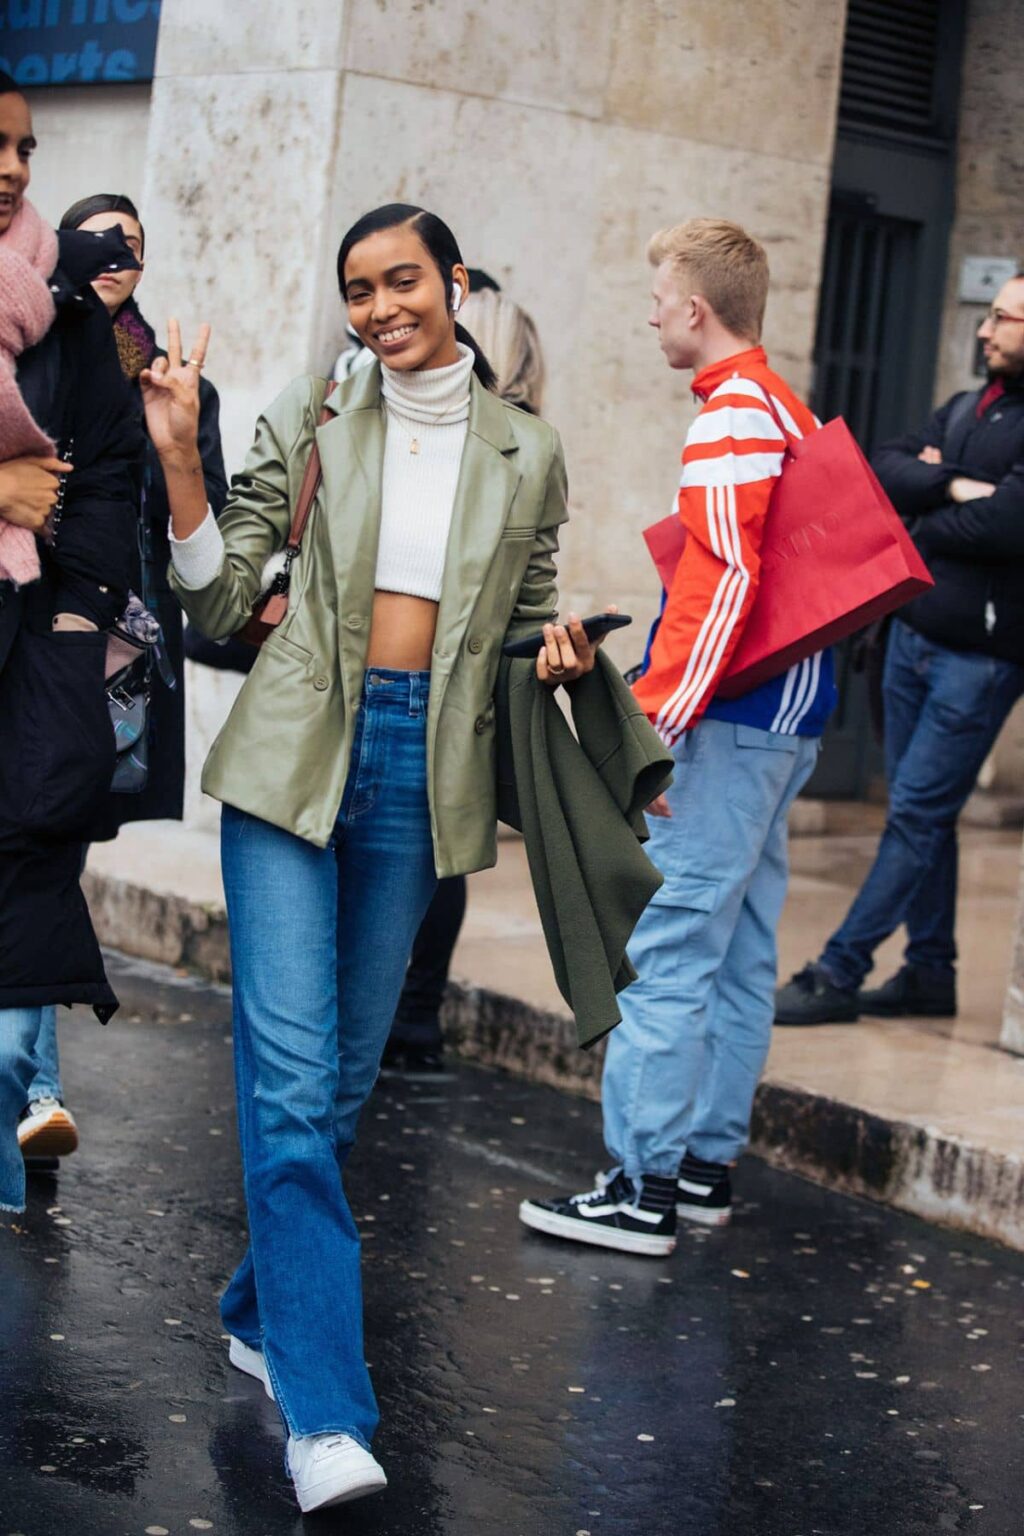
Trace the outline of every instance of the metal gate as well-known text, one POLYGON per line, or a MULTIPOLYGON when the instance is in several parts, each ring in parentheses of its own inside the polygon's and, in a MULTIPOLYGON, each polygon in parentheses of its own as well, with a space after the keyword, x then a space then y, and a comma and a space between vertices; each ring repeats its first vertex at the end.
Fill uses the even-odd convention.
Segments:
MULTIPOLYGON (((812 402, 821 420, 842 414, 867 454, 883 441, 923 422, 930 411, 954 188, 953 166, 963 25, 961 0, 849 0, 832 192, 820 292, 812 402)), ((848 644, 836 655, 841 704, 828 729, 818 767, 805 792, 818 797, 863 797, 881 777, 881 753, 872 739, 864 680, 851 672, 848 644)))

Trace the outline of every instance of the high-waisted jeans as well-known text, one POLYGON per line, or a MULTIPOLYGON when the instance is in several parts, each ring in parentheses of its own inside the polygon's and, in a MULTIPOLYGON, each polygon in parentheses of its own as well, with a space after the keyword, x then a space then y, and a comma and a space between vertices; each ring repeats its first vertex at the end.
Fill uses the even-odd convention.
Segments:
POLYGON ((378 1421, 377 1405, 364 1358, 359 1235, 343 1190, 343 1172, 361 1108, 373 1087, 413 941, 436 885, 426 784, 426 719, 429 672, 367 671, 347 782, 331 845, 325 850, 228 805, 222 816, 222 863, 231 936, 236 1084, 250 1245, 221 1302, 225 1329, 255 1349, 261 1348, 287 1429, 296 1436, 343 1431, 368 1447, 378 1421))

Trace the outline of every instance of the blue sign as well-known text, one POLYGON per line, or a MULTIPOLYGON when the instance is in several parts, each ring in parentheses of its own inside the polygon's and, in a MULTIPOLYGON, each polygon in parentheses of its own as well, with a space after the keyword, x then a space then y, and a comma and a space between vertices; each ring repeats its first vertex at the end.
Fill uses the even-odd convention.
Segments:
POLYGON ((161 0, 0 0, 0 66, 25 87, 152 81, 161 0))

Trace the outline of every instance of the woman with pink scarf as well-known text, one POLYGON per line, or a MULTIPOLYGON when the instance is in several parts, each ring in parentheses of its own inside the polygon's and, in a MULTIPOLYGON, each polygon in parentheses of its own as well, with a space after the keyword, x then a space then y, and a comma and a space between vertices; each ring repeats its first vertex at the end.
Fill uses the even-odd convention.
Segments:
POLYGON ((14 80, 0 72, 0 797, 0 1209, 21 1210, 25 1199, 24 1167, 17 1138, 41 1011, 45 1004, 88 1003, 104 1021, 116 1008, 79 884, 81 847, 109 789, 115 750, 104 685, 107 634, 125 607, 136 564, 135 480, 143 443, 140 428, 122 377, 108 319, 88 282, 103 266, 134 261, 120 237, 56 236, 25 198, 34 141, 29 106, 14 80))

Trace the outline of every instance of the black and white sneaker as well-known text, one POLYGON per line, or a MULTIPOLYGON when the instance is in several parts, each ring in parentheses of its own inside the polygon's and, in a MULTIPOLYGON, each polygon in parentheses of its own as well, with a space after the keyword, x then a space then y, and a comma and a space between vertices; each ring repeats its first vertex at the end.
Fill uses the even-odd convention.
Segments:
POLYGON ((532 1229, 546 1234, 629 1253, 651 1256, 666 1256, 676 1247, 675 1179, 645 1175, 637 1185, 618 1168, 593 1190, 587 1193, 549 1200, 527 1200, 520 1203, 519 1220, 532 1229))
POLYGON ((676 1214, 682 1219, 710 1226, 725 1226, 731 1220, 731 1188, 729 1166, 704 1161, 687 1152, 684 1156, 677 1180, 676 1214))

